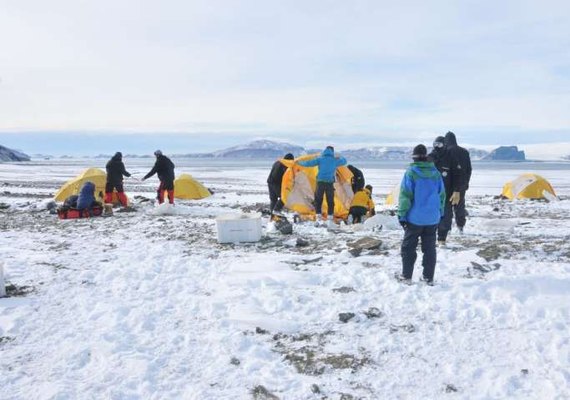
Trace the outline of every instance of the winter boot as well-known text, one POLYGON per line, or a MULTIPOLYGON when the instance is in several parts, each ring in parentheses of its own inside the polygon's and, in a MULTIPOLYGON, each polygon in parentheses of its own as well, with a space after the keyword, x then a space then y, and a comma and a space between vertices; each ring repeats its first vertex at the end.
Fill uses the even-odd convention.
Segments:
POLYGON ((420 281, 425 283, 426 285, 430 286, 434 286, 434 284, 433 280, 430 280, 426 278, 423 275, 420 279, 420 281))
POLYGON ((336 225, 334 221, 334 219, 332 215, 329 215, 327 219, 327 227, 328 229, 332 229, 336 227, 336 225))
POLYGON ((395 276, 396 280, 401 283, 408 285, 412 285, 412 281, 411 278, 407 278, 402 274, 400 273, 396 273, 395 276))

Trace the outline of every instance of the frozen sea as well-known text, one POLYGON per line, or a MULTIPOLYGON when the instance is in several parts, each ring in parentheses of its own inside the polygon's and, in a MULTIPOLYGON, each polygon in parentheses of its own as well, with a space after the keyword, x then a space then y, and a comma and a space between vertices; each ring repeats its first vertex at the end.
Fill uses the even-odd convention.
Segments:
MULTIPOLYGON (((256 210, 268 204, 265 181, 272 161, 174 159, 177 174, 190 173, 216 194, 200 201, 177 201, 175 214, 165 214, 152 203, 157 180, 125 180, 125 187, 137 210, 107 218, 61 221, 44 208, 59 186, 88 167, 104 167, 106 159, 75 159, 0 164, 0 246, 10 297, 0 299, 0 399, 284 399, 569 399, 570 395, 570 163, 476 163, 467 200, 470 215, 465 235, 451 234, 447 248, 439 248, 435 287, 420 284, 421 260, 416 263, 413 286, 401 286, 392 276, 402 268, 398 251, 403 232, 382 202, 386 195, 400 180, 407 163, 391 162, 356 162, 374 188, 374 198, 384 226, 342 227, 336 234, 309 224, 296 224, 292 236, 282 236, 264 219, 264 238, 256 244, 221 245, 216 242, 215 217, 223 213, 256 210), (561 200, 556 202, 496 200, 504 183, 525 172, 535 172, 550 180, 561 200), (354 255, 349 244, 363 237, 381 240, 381 247, 354 255)), ((128 170, 140 179, 151 168, 153 159, 124 159, 128 170)))

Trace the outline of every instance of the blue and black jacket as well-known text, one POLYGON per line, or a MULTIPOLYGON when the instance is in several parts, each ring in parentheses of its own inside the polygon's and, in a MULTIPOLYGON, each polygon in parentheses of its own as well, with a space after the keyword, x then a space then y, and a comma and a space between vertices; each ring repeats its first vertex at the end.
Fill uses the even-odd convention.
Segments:
POLYGON ((435 225, 439 223, 444 211, 446 196, 444 185, 441 175, 435 166, 432 162, 414 162, 407 169, 400 186, 398 217, 400 221, 408 222, 415 225, 424 226, 435 225))
POLYGON ((303 161, 299 161, 298 164, 305 167, 311 167, 318 166, 317 182, 322 182, 335 183, 335 176, 336 168, 348 164, 345 158, 341 156, 335 159, 334 150, 327 148, 320 154, 320 156, 310 160, 303 161))

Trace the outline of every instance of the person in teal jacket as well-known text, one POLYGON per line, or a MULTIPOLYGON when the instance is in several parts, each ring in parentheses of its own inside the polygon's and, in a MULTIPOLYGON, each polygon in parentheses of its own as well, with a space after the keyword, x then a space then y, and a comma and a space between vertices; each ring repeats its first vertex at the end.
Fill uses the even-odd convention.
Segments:
POLYGON ((328 220, 332 223, 334 211, 334 186, 336 171, 338 167, 348 164, 345 158, 341 156, 335 158, 334 148, 331 146, 327 146, 323 151, 320 156, 310 160, 303 161, 299 161, 298 164, 305 167, 311 167, 318 166, 317 185, 315 195, 315 209, 317 216, 322 214, 322 204, 324 196, 326 195, 328 220))
POLYGON ((416 250, 419 239, 421 238, 421 247, 423 254, 423 275, 422 280, 432 286, 436 262, 436 234, 438 225, 444 213, 446 195, 442 177, 433 162, 428 162, 427 155, 427 148, 421 144, 414 148, 412 157, 414 161, 407 169, 402 180, 399 198, 398 219, 405 231, 401 247, 401 252, 403 267, 402 274, 397 278, 410 284, 413 273, 414 266, 417 256, 416 250))

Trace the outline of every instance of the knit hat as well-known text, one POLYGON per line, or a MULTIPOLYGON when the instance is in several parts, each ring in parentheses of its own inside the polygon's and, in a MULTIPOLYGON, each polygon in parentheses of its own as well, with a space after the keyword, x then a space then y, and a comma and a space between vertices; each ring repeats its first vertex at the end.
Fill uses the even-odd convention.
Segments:
POLYGON ((423 160, 427 159, 427 149, 425 145, 421 144, 418 145, 413 148, 412 158, 415 160, 423 160))
POLYGON ((293 160, 294 158, 293 154, 291 153, 287 153, 283 158, 287 160, 293 160))
POLYGON ((154 153, 154 155, 158 157, 158 156, 162 155, 162 151, 160 150, 156 150, 154 153))

